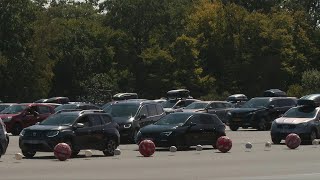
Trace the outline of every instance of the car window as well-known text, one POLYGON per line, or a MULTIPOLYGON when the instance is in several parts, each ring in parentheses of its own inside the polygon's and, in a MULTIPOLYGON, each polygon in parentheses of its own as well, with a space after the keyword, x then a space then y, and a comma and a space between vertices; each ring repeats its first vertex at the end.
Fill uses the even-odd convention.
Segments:
POLYGON ((201 122, 200 115, 196 115, 198 114, 194 115, 188 120, 187 124, 195 123, 196 124, 203 124, 201 122))
POLYGON ((185 105, 186 106, 190 105, 192 103, 196 101, 193 100, 186 100, 185 105))
POLYGON ((107 124, 113 121, 111 119, 108 115, 103 115, 101 116, 103 121, 104 121, 105 124, 107 124))
POLYGON ((223 103, 226 108, 232 108, 234 106, 230 103, 223 103))
POLYGON ((139 113, 140 117, 142 115, 146 115, 148 117, 149 116, 148 111, 146 106, 142 106, 139 113))
POLYGON ((39 109, 39 113, 42 114, 47 114, 51 112, 49 107, 44 106, 40 106, 38 107, 39 109))
POLYGON ((89 118, 91 122, 91 126, 98 126, 102 125, 101 122, 100 116, 96 114, 91 114, 93 115, 89 115, 89 118))
POLYGON ((147 105, 148 113, 149 111, 149 116, 153 116, 157 115, 157 112, 156 105, 152 104, 148 104, 150 105, 147 105))
POLYGON ((164 113, 163 109, 161 105, 157 104, 156 106, 157 110, 157 113, 160 114, 164 113))
POLYGON ((224 109, 225 107, 223 103, 217 103, 215 104, 217 109, 224 109))
POLYGON ((203 124, 212 124, 210 125, 214 124, 214 119, 211 117, 213 116, 207 115, 202 114, 201 116, 200 114, 200 120, 201 118, 200 123, 203 124))
POLYGON ((88 117, 89 116, 83 116, 85 117, 81 117, 78 121, 78 123, 80 123, 84 124, 84 127, 91 127, 92 126, 90 121, 88 117))
POLYGON ((176 104, 174 107, 185 107, 186 105, 186 101, 182 100, 177 103, 176 104))

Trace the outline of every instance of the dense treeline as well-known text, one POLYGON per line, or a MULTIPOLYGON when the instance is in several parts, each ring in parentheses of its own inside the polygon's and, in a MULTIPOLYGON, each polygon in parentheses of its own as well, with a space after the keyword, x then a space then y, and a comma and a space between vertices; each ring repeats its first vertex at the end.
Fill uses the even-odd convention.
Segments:
POLYGON ((82 2, 67 0, 0 0, 0 98, 4 101, 29 101, 52 96, 67 96, 73 100, 108 100, 110 93, 123 92, 136 92, 143 98, 155 98, 163 96, 167 90, 178 88, 188 88, 194 97, 222 99, 228 94, 244 93, 250 96, 260 95, 265 89, 278 88, 287 91, 290 95, 299 96, 305 93, 320 92, 320 74, 318 70, 320 66, 320 0, 210 0, 89 0, 82 2))

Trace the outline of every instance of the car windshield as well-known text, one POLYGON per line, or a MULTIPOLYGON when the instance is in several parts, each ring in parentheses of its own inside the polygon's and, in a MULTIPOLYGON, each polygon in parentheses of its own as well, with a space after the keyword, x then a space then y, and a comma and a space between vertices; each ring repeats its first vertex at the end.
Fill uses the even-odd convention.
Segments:
POLYGON ((60 110, 69 109, 77 109, 77 105, 75 104, 64 104, 66 105, 61 105, 55 108, 55 110, 56 112, 60 110))
POLYGON ((10 106, 6 108, 2 111, 1 112, 0 114, 17 114, 21 112, 28 107, 26 106, 28 105, 13 105, 11 106, 10 106))
POLYGON ((289 109, 283 116, 283 117, 292 118, 313 118, 315 117, 317 113, 317 109, 316 109, 312 107, 296 107, 289 109))
POLYGON ((131 117, 135 116, 136 113, 139 107, 139 105, 137 104, 113 104, 104 109, 104 111, 110 114, 114 117, 131 117))
POLYGON ((195 102, 193 103, 192 103, 189 105, 184 108, 186 109, 203 109, 209 104, 205 102, 195 102))
POLYGON ((179 126, 183 125, 192 114, 176 113, 172 113, 174 114, 169 114, 163 117, 154 124, 158 125, 177 125, 179 126))
POLYGON ((39 124, 41 125, 72 125, 78 116, 75 114, 55 114, 51 116, 50 116, 46 119, 39 124))
POLYGON ((242 107, 243 108, 256 108, 267 107, 270 101, 268 100, 270 99, 265 98, 261 99, 257 98, 259 99, 252 99, 245 103, 242 107))
POLYGON ((166 100, 166 101, 162 103, 163 108, 171 108, 175 105, 177 101, 175 100, 166 100))
POLYGON ((4 110, 6 108, 10 106, 11 105, 0 105, 0 112, 4 110))

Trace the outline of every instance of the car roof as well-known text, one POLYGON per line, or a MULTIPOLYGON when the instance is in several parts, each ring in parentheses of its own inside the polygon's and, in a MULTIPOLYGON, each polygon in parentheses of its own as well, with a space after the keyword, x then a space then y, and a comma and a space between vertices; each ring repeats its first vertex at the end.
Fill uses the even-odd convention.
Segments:
POLYGON ((151 100, 122 100, 120 101, 114 101, 116 102, 111 104, 111 105, 120 104, 132 104, 136 105, 145 104, 160 104, 156 102, 151 100))
POLYGON ((212 115, 212 114, 205 113, 199 112, 174 112, 176 113, 171 113, 172 115, 177 114, 183 114, 192 115, 199 114, 212 115))
POLYGON ((296 100, 298 98, 294 97, 255 97, 251 99, 267 99, 271 100, 280 99, 292 99, 296 100))

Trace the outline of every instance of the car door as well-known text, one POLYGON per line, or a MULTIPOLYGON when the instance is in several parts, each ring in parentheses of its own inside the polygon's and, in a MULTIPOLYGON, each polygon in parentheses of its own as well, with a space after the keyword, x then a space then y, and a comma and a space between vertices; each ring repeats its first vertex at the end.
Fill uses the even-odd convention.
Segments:
POLYGON ((103 128, 102 120, 100 115, 98 114, 91 114, 88 116, 91 123, 91 127, 89 129, 90 132, 88 138, 89 144, 92 149, 96 149, 102 146, 103 144, 104 139, 103 128))
POLYGON ((148 123, 149 117, 148 119, 149 115, 148 110, 146 105, 143 105, 140 109, 137 117, 138 119, 138 120, 140 127, 143 127, 147 125, 148 123))
POLYGON ((214 143, 216 138, 215 130, 215 126, 214 124, 215 120, 212 116, 214 115, 202 114, 200 116, 200 123, 201 123, 203 128, 202 135, 202 144, 205 145, 212 145, 213 141, 214 143))
POLYGON ((148 104, 147 107, 149 116, 149 120, 148 124, 152 124, 159 120, 164 114, 164 112, 161 108, 160 110, 161 106, 157 104, 148 104))
POLYGON ((34 105, 32 105, 27 108, 26 107, 25 114, 25 115, 23 119, 23 122, 25 126, 26 127, 36 124, 41 119, 40 117, 39 110, 38 106, 34 105))
POLYGON ((50 107, 46 106, 41 105, 37 106, 38 108, 38 112, 39 114, 37 118, 37 122, 40 122, 47 118, 47 117, 51 115, 51 111, 50 107))
POLYGON ((89 149, 90 147, 90 143, 89 139, 91 135, 91 122, 89 119, 88 115, 83 115, 83 116, 79 118, 76 122, 76 123, 80 123, 84 124, 84 127, 80 128, 78 128, 73 132, 75 132, 75 136, 74 141, 76 148, 77 149, 81 150, 82 149, 89 149))
POLYGON ((195 145, 201 144, 204 141, 203 136, 203 126, 201 122, 200 114, 196 114, 191 117, 190 118, 186 123, 187 128, 185 134, 185 140, 186 144, 190 146, 195 145))

